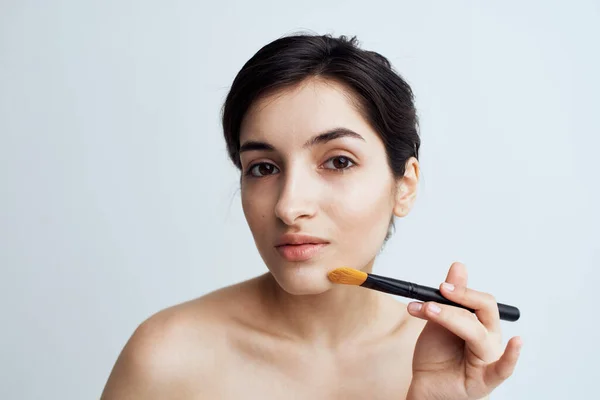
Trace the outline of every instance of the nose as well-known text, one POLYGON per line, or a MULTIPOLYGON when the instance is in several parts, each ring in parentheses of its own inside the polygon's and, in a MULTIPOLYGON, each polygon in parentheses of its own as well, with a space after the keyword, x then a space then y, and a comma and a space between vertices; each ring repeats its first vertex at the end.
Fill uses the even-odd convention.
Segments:
POLYGON ((290 226, 296 224, 303 219, 310 219, 316 214, 317 204, 318 189, 308 173, 298 170, 293 171, 289 170, 284 174, 281 184, 279 197, 275 207, 275 214, 281 221, 290 226))

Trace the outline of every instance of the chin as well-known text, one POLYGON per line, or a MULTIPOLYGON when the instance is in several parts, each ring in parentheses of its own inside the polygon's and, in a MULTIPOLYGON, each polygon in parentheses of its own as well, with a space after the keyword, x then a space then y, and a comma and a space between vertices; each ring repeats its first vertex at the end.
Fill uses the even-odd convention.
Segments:
POLYGON ((327 277, 328 269, 321 266, 297 264, 299 265, 289 265, 279 266, 270 270, 274 278, 283 290, 292 295, 316 295, 326 292, 334 286, 327 277))

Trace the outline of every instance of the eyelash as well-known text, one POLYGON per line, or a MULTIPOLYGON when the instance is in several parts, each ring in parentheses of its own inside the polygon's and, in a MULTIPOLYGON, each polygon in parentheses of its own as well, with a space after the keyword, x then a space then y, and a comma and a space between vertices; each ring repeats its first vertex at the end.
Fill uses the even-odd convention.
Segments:
MULTIPOLYGON (((343 158, 349 161, 350 165, 348 167, 339 169, 335 168, 327 168, 327 169, 337 173, 344 173, 348 170, 351 169, 357 165, 355 161, 351 158, 347 156, 343 155, 337 155, 339 156, 334 156, 326 160, 324 164, 325 164, 331 161, 339 158, 343 158)), ((256 176, 252 175, 252 171, 255 167, 266 164, 271 165, 275 168, 278 169, 274 164, 266 162, 259 162, 250 165, 247 169, 245 175, 254 178, 263 178, 270 175, 256 176)), ((269 174, 272 175, 274 174, 269 174)))

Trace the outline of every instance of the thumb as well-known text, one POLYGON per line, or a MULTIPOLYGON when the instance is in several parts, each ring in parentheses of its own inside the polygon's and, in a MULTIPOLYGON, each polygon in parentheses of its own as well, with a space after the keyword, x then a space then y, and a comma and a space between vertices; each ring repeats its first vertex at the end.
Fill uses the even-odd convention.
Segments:
POLYGON ((513 337, 508 342, 504 353, 498 360, 488 365, 484 373, 484 381, 490 389, 494 389, 511 376, 516 366, 523 343, 521 337, 513 337))

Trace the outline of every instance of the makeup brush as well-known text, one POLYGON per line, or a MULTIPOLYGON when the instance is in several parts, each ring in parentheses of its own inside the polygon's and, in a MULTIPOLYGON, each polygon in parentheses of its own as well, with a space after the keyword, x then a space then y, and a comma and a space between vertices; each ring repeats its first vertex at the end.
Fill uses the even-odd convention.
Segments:
MULTIPOLYGON (((396 279, 366 273, 361 271, 346 267, 342 267, 329 272, 328 277, 331 282, 335 283, 359 286, 391 294, 422 301, 432 301, 465 309, 474 313, 474 311, 464 306, 451 301, 445 298, 438 289, 396 279)), ((520 313, 519 309, 513 306, 498 303, 500 319, 508 321, 516 321, 520 318, 520 313)))

